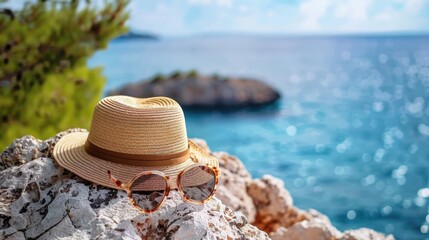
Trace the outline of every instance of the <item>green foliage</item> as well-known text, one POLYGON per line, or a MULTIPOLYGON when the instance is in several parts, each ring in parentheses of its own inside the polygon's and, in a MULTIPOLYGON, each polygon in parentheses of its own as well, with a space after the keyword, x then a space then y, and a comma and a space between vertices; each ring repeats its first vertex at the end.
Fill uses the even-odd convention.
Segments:
POLYGON ((174 71, 171 75, 170 77, 173 79, 176 79, 182 77, 182 75, 183 75, 181 71, 177 70, 178 71, 174 71))
POLYGON ((228 81, 229 79, 228 77, 220 75, 219 73, 214 73, 213 75, 212 73, 212 77, 211 75, 212 79, 213 79, 217 81, 228 81))
POLYGON ((124 25, 129 15, 124 11, 129 0, 118 0, 106 1, 102 7, 83 1, 74 0, 68 1, 39 1, 27 1, 19 11, 13 11, 0 7, 0 148, 4 148, 15 138, 29 133, 39 138, 48 138, 59 131, 74 127, 81 127, 88 128, 93 109, 101 96, 105 80, 100 69, 96 68, 91 69, 87 67, 87 60, 95 51, 106 47, 110 39, 115 37, 126 31, 124 25))
POLYGON ((188 73, 188 77, 190 78, 194 78, 198 77, 199 74, 198 73, 196 70, 190 70, 188 73))
POLYGON ((161 74, 158 74, 154 76, 151 81, 153 83, 159 83, 167 79, 166 78, 165 76, 161 74))

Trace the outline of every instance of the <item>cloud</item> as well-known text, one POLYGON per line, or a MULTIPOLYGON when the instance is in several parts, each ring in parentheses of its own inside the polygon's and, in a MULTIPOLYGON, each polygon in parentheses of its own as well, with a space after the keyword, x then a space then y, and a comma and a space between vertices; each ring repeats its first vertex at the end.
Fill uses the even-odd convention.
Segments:
POLYGON ((339 19, 354 20, 367 20, 368 18, 368 13, 369 7, 373 4, 373 0, 351 0, 347 1, 337 1, 335 5, 334 16, 339 19))
POLYGON ((303 30, 322 30, 326 27, 322 23, 322 19, 332 19, 344 21, 363 21, 367 20, 369 15, 368 11, 373 3, 373 0, 347 0, 349 1, 341 0, 306 0, 302 1, 299 7, 299 11, 302 18, 302 25, 303 30))
POLYGON ((419 12, 424 9, 427 11, 428 11, 428 8, 424 8, 425 5, 428 4, 429 1, 425 0, 404 0, 403 2, 405 6, 404 8, 406 12, 410 14, 414 14, 419 12))
POLYGON ((423 9, 429 9, 429 0, 350 0, 305 0, 300 2, 299 6, 300 18, 300 29, 304 32, 336 32, 340 33, 347 32, 375 32, 398 31, 426 31, 429 29, 423 26, 429 22, 429 13, 423 9))
POLYGON ((156 1, 132 1, 132 17, 130 23, 133 28, 152 31, 162 34, 173 35, 180 35, 204 32, 249 32, 272 33, 347 33, 370 32, 405 31, 428 31, 429 21, 429 0, 297 0, 291 1, 277 0, 158 0, 156 1))
POLYGON ((219 6, 232 7, 233 3, 233 0, 218 0, 216 1, 219 6))
POLYGON ((223 7, 227 7, 229 8, 233 6, 233 0, 189 0, 189 3, 193 5, 212 5, 214 4, 223 7))
POLYGON ((189 33, 187 27, 184 22, 185 17, 186 13, 180 6, 176 5, 163 3, 162 1, 158 1, 150 5, 142 2, 144 1, 131 1, 130 7, 131 11, 130 12, 131 16, 128 24, 130 25, 133 30, 141 31, 145 31, 170 35, 185 34, 189 33))
POLYGON ((319 29, 320 27, 319 20, 326 15, 327 10, 330 5, 331 5, 332 1, 333 0, 307 0, 302 2, 299 6, 299 12, 300 14, 303 18, 302 27, 306 30, 312 30, 319 29))
POLYGON ((426 10, 429 9, 429 0, 396 0, 396 4, 400 4, 396 7, 388 6, 382 10, 375 13, 368 25, 373 26, 374 31, 381 29, 385 31, 422 31, 427 32, 429 24, 429 12, 426 10))
POLYGON ((212 0, 189 0, 189 3, 193 5, 206 5, 212 3, 212 0))

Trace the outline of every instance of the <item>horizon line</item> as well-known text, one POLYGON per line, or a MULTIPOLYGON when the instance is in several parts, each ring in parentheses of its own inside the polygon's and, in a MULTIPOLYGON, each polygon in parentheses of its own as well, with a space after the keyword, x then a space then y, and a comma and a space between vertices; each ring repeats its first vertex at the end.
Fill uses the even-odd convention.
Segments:
POLYGON ((171 38, 180 37, 200 37, 223 36, 266 36, 289 37, 354 37, 405 37, 409 36, 414 37, 429 37, 429 31, 397 31, 375 32, 312 32, 314 33, 306 32, 257 32, 235 31, 236 32, 228 31, 217 31, 207 32, 185 33, 166 34, 158 33, 152 31, 136 30, 129 27, 129 32, 140 34, 146 34, 161 37, 171 38))

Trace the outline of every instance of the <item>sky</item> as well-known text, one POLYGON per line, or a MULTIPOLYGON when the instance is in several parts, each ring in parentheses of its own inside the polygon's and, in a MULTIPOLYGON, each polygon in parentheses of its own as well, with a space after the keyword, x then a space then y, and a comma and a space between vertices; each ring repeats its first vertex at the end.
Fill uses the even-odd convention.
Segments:
POLYGON ((128 24, 132 30, 140 32, 149 32, 162 35, 183 35, 221 33, 299 34, 333 34, 366 33, 399 33, 407 32, 418 33, 422 32, 429 33, 429 0, 132 0, 130 7, 131 18, 128 24))

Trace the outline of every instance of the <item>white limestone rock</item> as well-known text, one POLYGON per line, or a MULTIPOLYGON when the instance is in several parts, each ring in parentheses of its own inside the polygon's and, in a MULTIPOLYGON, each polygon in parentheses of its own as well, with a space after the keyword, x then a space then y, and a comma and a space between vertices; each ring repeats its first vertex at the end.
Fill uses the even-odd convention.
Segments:
POLYGON ((203 205, 196 205, 184 202, 177 191, 173 191, 160 210, 151 214, 141 214, 131 205, 125 192, 106 188, 88 182, 67 171, 60 167, 50 158, 39 158, 19 166, 11 167, 1 172, 0 183, 0 230, 0 238, 19 239, 23 237, 30 239, 48 239, 66 237, 80 239, 138 239, 142 238, 151 239, 169 238, 174 239, 229 239, 243 238, 254 239, 269 239, 266 233, 249 224, 245 216, 239 212, 233 211, 216 198, 203 205))
POLYGON ((0 154, 0 171, 12 166, 18 166, 22 164, 26 163, 34 159, 42 157, 51 157, 53 149, 56 143, 60 138, 66 134, 73 132, 85 132, 88 130, 78 128, 74 128, 59 133, 55 136, 49 139, 44 141, 37 139, 32 136, 26 136, 14 140, 13 143, 0 154))
POLYGON ((359 228, 361 229, 351 230, 346 230, 342 236, 341 236, 340 240, 394 240, 394 238, 392 235, 384 236, 384 235, 374 231, 374 230, 366 228, 359 228))
POLYGON ((259 228, 267 232, 275 231, 279 227, 288 227, 298 222, 309 219, 309 215, 294 206, 292 197, 284 187, 284 182, 269 175, 265 175, 260 179, 253 180, 249 185, 247 190, 249 195, 253 200, 257 213, 255 221, 253 224, 259 228))
POLYGON ((250 175, 246 169, 241 161, 237 158, 226 153, 222 152, 217 152, 213 155, 218 158, 221 170, 221 175, 219 184, 216 196, 229 207, 237 211, 241 211, 248 218, 249 222, 254 222, 256 214, 256 209, 252 199, 247 192, 247 186, 252 180, 250 175))

